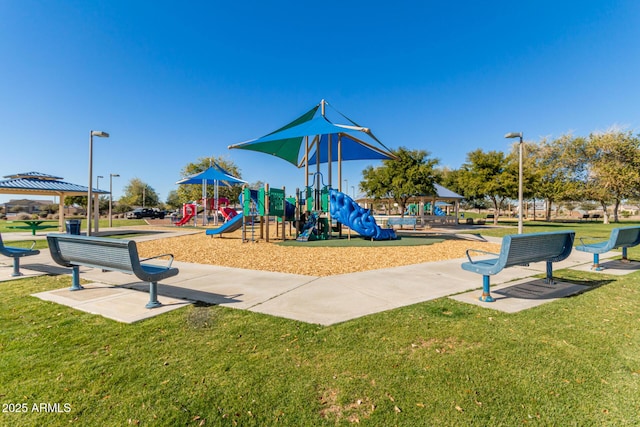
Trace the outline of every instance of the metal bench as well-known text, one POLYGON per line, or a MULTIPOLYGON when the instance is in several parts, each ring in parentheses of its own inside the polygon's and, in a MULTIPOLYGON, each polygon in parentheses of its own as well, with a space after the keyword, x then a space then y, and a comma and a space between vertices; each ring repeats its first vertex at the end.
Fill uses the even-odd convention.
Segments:
POLYGON ((622 261, 628 261, 627 254, 627 248, 639 245, 640 243, 640 227, 633 227, 612 228, 609 239, 605 241, 588 244, 584 242, 584 238, 580 238, 581 245, 576 245, 576 250, 594 254, 592 270, 600 271, 602 268, 599 264, 599 255, 616 248, 622 248, 622 261))
POLYGON ((415 231, 416 227, 416 223, 417 223, 416 217, 404 217, 402 218, 392 217, 387 220, 387 225, 392 228, 396 225, 399 225, 401 228, 406 225, 411 226, 412 226, 415 231))
POLYGON ((177 275, 180 270, 172 267, 173 255, 165 254, 140 260, 135 241, 67 234, 48 234, 47 238, 52 258, 57 263, 63 266, 73 268, 71 290, 78 290, 83 289, 79 282, 79 266, 83 266, 115 271, 131 274, 150 284, 150 299, 145 308, 154 308, 162 305, 157 298, 157 282, 164 279, 177 275), (162 266, 140 262, 169 256, 168 265, 162 266))
POLYGON ((483 275, 483 293, 479 300, 492 303, 494 299, 490 294, 490 281, 489 276, 496 274, 506 267, 521 265, 528 265, 529 263, 546 261, 546 283, 553 283, 552 270, 552 263, 564 260, 570 255, 576 233, 572 231, 562 231, 560 232, 536 233, 505 236, 502 241, 501 250, 499 254, 473 249, 467 249, 466 254, 469 261, 462 264, 462 269, 483 275), (494 255, 498 258, 475 260, 470 257, 471 252, 494 255))
POLYGON ((25 248, 9 246, 5 246, 0 234, 0 254, 9 257, 13 258, 13 268, 12 277, 22 276, 23 275, 19 270, 19 261, 21 257, 36 255, 41 252, 32 248, 35 246, 35 239, 30 248, 25 248))

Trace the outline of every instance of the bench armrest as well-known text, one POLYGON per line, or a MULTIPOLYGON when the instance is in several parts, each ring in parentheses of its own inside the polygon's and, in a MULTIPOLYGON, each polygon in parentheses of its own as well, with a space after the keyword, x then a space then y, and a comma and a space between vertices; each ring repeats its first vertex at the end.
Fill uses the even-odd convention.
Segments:
POLYGON ((499 256, 499 254, 495 253, 471 248, 473 249, 467 249, 466 251, 466 255, 469 261, 469 262, 474 263, 470 255, 470 252, 473 252, 482 254, 499 256))
POLYGON ((171 268, 174 258, 173 254, 171 254, 167 253, 167 254, 158 255, 153 257, 146 258, 139 260, 142 262, 154 259, 156 259, 164 257, 168 257, 170 258, 167 266, 166 267, 166 268, 171 268))
MULTIPOLYGON (((31 240, 31 246, 27 249, 32 251, 36 244, 36 242, 35 240, 31 240)), ((10 242, 9 241, 10 245, 5 245, 5 247, 8 246, 13 246, 17 248, 23 248, 20 246, 14 246, 14 243, 23 243, 21 242, 10 242)), ((24 241, 27 242, 29 241, 24 241)))

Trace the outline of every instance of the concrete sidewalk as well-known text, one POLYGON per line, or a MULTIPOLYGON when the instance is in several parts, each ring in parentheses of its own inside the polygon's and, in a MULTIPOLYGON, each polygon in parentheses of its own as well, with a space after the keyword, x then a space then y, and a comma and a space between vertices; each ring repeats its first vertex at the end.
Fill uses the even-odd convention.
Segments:
MULTIPOLYGON (((192 303, 213 304, 257 312, 305 322, 329 325, 371 314, 447 296, 488 308, 510 312, 528 308, 589 289, 583 286, 558 283, 544 286, 530 276, 545 273, 545 263, 538 263, 525 267, 511 267, 492 277, 492 290, 497 301, 493 303, 478 302, 482 280, 480 275, 462 270, 460 266, 464 259, 449 260, 325 277, 318 277, 178 262, 172 264, 180 269, 180 274, 164 281, 158 285, 159 300, 163 303, 162 307, 149 310, 144 307, 148 299, 148 284, 137 280, 134 276, 116 272, 103 272, 99 269, 81 268, 81 279, 93 282, 80 291, 62 289, 35 294, 40 298, 127 323, 143 320, 192 303)), ((28 277, 41 274, 70 274, 71 270, 54 264, 47 250, 38 255, 21 259, 21 271, 28 277)), ((554 270, 565 268, 583 268, 591 262, 590 254, 574 251, 567 260, 554 264, 554 270)), ((10 280, 12 270, 10 258, 0 258, 0 280, 10 280)), ((606 259, 618 254, 612 251, 601 259, 606 259)))

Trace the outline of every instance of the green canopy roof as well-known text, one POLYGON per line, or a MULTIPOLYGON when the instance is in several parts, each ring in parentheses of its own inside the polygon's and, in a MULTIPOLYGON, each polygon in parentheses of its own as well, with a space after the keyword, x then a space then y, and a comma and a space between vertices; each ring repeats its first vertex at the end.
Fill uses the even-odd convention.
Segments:
POLYGON ((320 153, 320 163, 341 160, 382 159, 394 157, 388 148, 377 139, 369 129, 358 125, 350 119, 342 115, 351 124, 336 124, 330 121, 324 114, 324 106, 329 104, 323 101, 301 116, 284 126, 262 137, 242 143, 229 146, 230 149, 244 149, 266 153, 281 158, 298 167, 316 161, 316 153, 320 153), (313 147, 313 152, 306 153, 306 137, 313 147), (321 115, 317 112, 322 105, 321 115), (332 152, 330 160, 328 152, 332 152), (337 148, 340 139, 340 149, 337 148), (331 149, 328 147, 331 140, 331 149), (369 138, 370 142, 364 140, 369 138))

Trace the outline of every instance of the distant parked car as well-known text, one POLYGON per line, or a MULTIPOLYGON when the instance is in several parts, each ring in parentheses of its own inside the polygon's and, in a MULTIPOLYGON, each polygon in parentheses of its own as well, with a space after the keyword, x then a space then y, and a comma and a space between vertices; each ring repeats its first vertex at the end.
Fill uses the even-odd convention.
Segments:
POLYGON ((158 218, 163 220, 165 216, 165 211, 156 209, 146 208, 137 208, 132 211, 126 213, 126 219, 138 219, 149 218, 154 219, 158 218))

